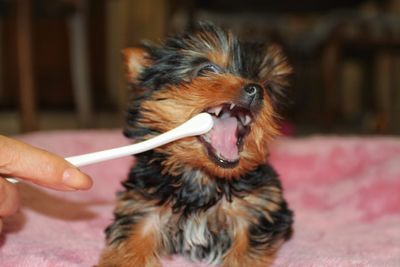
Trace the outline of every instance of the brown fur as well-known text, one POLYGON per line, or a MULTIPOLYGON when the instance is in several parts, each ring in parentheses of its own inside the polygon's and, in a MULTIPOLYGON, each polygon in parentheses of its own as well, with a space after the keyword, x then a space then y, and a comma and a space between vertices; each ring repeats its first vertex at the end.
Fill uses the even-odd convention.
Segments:
POLYGON ((150 64, 150 60, 147 58, 148 56, 146 52, 143 49, 139 48, 126 48, 122 50, 122 54, 123 54, 125 70, 127 75, 127 80, 131 83, 135 83, 137 82, 137 78, 139 74, 143 69, 146 66, 150 64))
MULTIPOLYGON (((254 80, 226 71, 190 77, 183 77, 180 83, 168 83, 159 90, 155 90, 146 95, 147 88, 143 88, 141 76, 144 70, 155 62, 145 49, 133 48, 124 50, 125 63, 129 82, 135 90, 136 96, 147 96, 142 98, 134 125, 128 125, 127 131, 134 131, 136 127, 142 129, 152 129, 143 136, 139 136, 138 141, 150 139, 155 134, 171 130, 196 115, 210 108, 223 104, 240 102, 245 85, 258 84, 263 90, 261 105, 253 115, 249 134, 245 137, 238 164, 228 168, 219 165, 211 161, 203 144, 195 137, 184 138, 154 149, 159 158, 152 158, 144 163, 147 167, 160 160, 161 169, 151 177, 139 178, 161 182, 157 178, 168 179, 171 192, 171 199, 161 201, 152 194, 159 192, 156 184, 151 184, 141 187, 131 179, 140 179, 134 175, 130 176, 125 186, 127 190, 120 193, 115 211, 117 219, 110 227, 107 238, 108 244, 101 257, 99 267, 127 266, 144 267, 160 267, 160 257, 177 251, 181 252, 195 243, 222 233, 229 237, 230 247, 225 249, 219 259, 223 267, 268 267, 274 259, 276 251, 290 232, 291 212, 287 207, 280 184, 275 175, 263 169, 260 173, 272 177, 255 177, 254 183, 262 181, 258 187, 243 182, 243 187, 234 188, 233 183, 239 183, 248 174, 261 166, 268 166, 268 143, 279 134, 278 116, 274 107, 274 95, 267 90, 269 86, 282 87, 288 84, 287 77, 292 71, 278 45, 261 47, 265 55, 261 60, 258 72, 254 80), (193 188, 208 189, 198 194, 218 195, 223 190, 238 190, 233 193, 229 191, 206 208, 200 207, 194 212, 185 213, 182 209, 174 207, 176 188, 186 187, 193 188), (224 189, 215 179, 222 179, 230 189, 224 189), (191 180, 188 185, 184 179, 176 180, 172 177, 183 177, 191 180), (274 228, 270 236, 269 227, 274 228), (178 236, 182 237, 183 241, 177 240, 178 236), (121 223, 120 218, 128 219, 121 223)), ((186 37, 185 48, 179 48, 181 54, 204 58, 224 70, 229 69, 235 49, 235 38, 229 31, 225 36, 220 32, 205 30, 186 37)), ((196 195, 197 191, 178 191, 184 195, 196 195)), ((143 166, 139 174, 151 172, 143 166)))
MULTIPOLYGON (((220 105, 230 99, 234 102, 238 97, 236 88, 240 88, 247 82, 232 75, 222 75, 215 80, 211 77, 194 79, 190 86, 184 85, 155 93, 152 98, 148 101, 143 102, 142 106, 144 109, 144 118, 140 120, 141 125, 146 126, 148 125, 162 132, 164 132, 176 127, 195 115, 203 111, 204 107, 210 107, 220 105)), ((165 171, 176 174, 182 173, 184 166, 191 166, 205 170, 213 175, 229 178, 236 177, 251 170, 256 166, 265 162, 268 153, 267 149, 267 145, 278 133, 278 128, 275 115, 271 106, 266 103, 271 102, 265 93, 265 105, 253 123, 251 134, 245 140, 242 158, 239 165, 232 169, 224 169, 210 162, 201 144, 197 142, 195 137, 187 138, 179 140, 156 149, 159 152, 171 155, 164 163, 166 168, 165 171), (194 158, 198 159, 195 161, 191 160, 194 158)))
POLYGON ((161 267, 158 256, 159 240, 158 228, 151 228, 147 225, 148 221, 144 220, 135 227, 129 235, 129 239, 125 242, 119 245, 109 247, 103 252, 98 267, 129 267, 133 266, 148 267, 161 267))

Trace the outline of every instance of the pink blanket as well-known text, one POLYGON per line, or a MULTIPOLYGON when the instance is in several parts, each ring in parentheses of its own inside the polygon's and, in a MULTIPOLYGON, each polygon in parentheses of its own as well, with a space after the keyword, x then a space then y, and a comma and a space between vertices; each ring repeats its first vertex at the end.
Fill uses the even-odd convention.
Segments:
MULTIPOLYGON (((285 195, 295 213, 295 232, 291 240, 282 247, 273 266, 400 266, 400 139, 392 138, 365 138, 315 137, 303 139, 282 138, 273 145, 271 161, 281 175, 285 189, 285 195)), ((5 231, 0 237, 0 267, 31 266, 90 266, 96 263, 104 242, 103 229, 111 222, 115 196, 115 192, 120 188, 120 181, 125 178, 133 159, 129 157, 81 168, 94 178, 96 185, 88 192, 65 193, 42 189, 28 184, 19 184, 22 201, 22 207, 18 215, 5 219, 5 231)), ((20 139, 64 156, 68 156, 128 144, 118 131, 95 131, 40 133, 23 136, 20 139)), ((178 256, 171 259, 163 259, 163 265, 169 267, 200 267, 205 265, 189 263, 178 256)))

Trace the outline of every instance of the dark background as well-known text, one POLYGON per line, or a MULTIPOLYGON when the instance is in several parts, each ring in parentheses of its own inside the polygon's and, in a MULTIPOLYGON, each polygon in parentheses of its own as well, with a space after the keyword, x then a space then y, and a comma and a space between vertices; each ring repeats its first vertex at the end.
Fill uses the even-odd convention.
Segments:
POLYGON ((244 39, 279 43, 283 48, 295 70, 287 93, 290 100, 284 112, 284 132, 294 135, 323 134, 400 134, 400 0, 374 1, 352 0, 321 1, 313 0, 248 0, 244 1, 212 0, 207 1, 147 0, 0 0, 0 134, 16 134, 24 131, 72 128, 90 128, 121 127, 127 96, 120 51, 124 47, 136 45, 143 39, 159 41, 168 34, 190 27, 198 20, 212 21, 225 27, 230 28, 244 39), (83 90, 90 96, 78 106, 73 57, 79 61, 83 56, 87 63, 83 72, 87 80, 83 90), (77 37, 70 23, 75 19, 80 20, 84 33, 77 37), (75 40, 83 42, 83 46, 75 51, 70 43, 75 40), (25 93, 28 87, 34 94, 25 93))

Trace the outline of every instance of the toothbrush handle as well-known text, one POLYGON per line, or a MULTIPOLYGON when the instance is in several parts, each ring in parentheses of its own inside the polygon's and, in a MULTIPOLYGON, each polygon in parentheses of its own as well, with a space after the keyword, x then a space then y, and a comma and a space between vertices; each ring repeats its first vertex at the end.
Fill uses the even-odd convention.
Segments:
MULTIPOLYGON (((174 140, 173 139, 165 139, 164 133, 150 140, 144 141, 140 143, 130 145, 111 149, 91 153, 75 156, 64 158, 74 166, 79 167, 95 163, 113 159, 126 156, 137 154, 151 149, 169 142, 174 140)), ((170 136, 167 134, 167 138, 170 136)), ((166 133, 166 134, 170 133, 171 132, 166 133)))
MULTIPOLYGON (((75 156, 64 158, 74 166, 79 167, 95 163, 113 159, 125 156, 132 155, 147 151, 173 141, 186 137, 203 134, 209 131, 213 125, 213 121, 211 115, 207 113, 200 113, 181 125, 167 132, 148 140, 139 143, 121 147, 75 156)), ((10 177, 4 178, 12 183, 18 183, 17 179, 10 177)))
POLYGON ((211 115, 206 113, 202 113, 197 115, 181 125, 167 132, 145 141, 139 143, 112 149, 76 156, 65 158, 72 164, 78 167, 117 158, 136 154, 147 151, 173 141, 186 137, 202 134, 209 131, 212 127, 213 123, 211 115))

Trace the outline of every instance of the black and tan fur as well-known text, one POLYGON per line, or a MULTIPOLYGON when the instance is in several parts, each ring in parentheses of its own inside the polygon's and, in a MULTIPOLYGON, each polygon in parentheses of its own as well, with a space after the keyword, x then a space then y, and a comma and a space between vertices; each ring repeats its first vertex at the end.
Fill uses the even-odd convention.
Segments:
POLYGON ((106 229, 107 245, 101 256, 99 266, 120 266, 153 267, 161 266, 159 258, 173 254, 180 254, 193 261, 202 261, 226 267, 266 267, 272 262, 276 251, 291 232, 292 215, 283 196, 281 184, 274 170, 268 163, 268 144, 278 133, 278 114, 279 100, 291 69, 277 46, 241 42, 230 32, 209 24, 200 24, 193 31, 169 38, 161 45, 145 45, 141 48, 131 48, 124 51, 128 76, 135 97, 129 108, 125 135, 139 141, 145 140, 175 127, 197 114, 219 105, 235 104, 239 112, 246 112, 252 117, 251 124, 245 127, 238 141, 240 148, 240 159, 234 162, 215 159, 198 136, 185 138, 139 155, 136 164, 131 170, 128 178, 123 184, 125 191, 119 193, 114 222, 106 229), (250 92, 257 92, 251 101, 245 99, 250 92))

